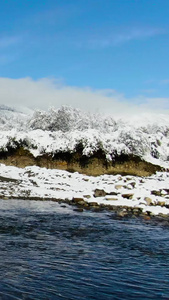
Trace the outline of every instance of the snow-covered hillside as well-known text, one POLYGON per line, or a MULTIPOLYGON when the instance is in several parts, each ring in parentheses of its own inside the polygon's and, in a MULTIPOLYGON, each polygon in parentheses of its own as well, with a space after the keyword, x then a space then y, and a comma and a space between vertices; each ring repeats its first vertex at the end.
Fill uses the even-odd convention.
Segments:
POLYGON ((9 131, 13 129, 14 128, 19 131, 22 129, 26 128, 25 126, 29 117, 28 113, 23 113, 23 112, 5 105, 0 105, 0 131, 9 131))
POLYGON ((117 119, 112 116, 102 116, 98 114, 92 114, 68 107, 62 107, 56 110, 52 108, 48 111, 36 111, 31 114, 23 113, 5 106, 0 106, 0 151, 7 151, 12 148, 16 148, 19 144, 27 149, 35 156, 41 155, 45 153, 54 154, 58 152, 74 152, 79 144, 83 149, 83 154, 89 156, 100 149, 104 152, 108 160, 112 160, 115 156, 123 153, 136 155, 155 164, 159 164, 165 167, 169 167, 169 121, 167 115, 150 115, 134 116, 130 119, 117 119))

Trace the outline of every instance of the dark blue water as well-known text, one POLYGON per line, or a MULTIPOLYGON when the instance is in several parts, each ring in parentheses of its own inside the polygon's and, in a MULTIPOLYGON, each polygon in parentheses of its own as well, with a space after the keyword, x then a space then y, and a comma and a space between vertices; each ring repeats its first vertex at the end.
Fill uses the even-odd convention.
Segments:
POLYGON ((151 224, 147 224, 138 219, 118 220, 113 219, 110 213, 74 212, 72 208, 68 206, 64 208, 59 203, 27 201, 6 201, 0 200, 0 299, 58 299, 85 300, 96 299, 100 300, 115 299, 169 299, 169 228, 151 224))

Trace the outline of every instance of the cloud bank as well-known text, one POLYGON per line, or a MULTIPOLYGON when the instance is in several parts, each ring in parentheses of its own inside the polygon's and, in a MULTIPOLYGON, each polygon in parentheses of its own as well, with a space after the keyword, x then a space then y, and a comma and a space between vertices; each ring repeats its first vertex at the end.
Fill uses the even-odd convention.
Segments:
POLYGON ((0 78, 0 103, 14 107, 27 107, 31 109, 41 109, 46 110, 51 107, 58 108, 63 105, 67 105, 87 111, 98 113, 102 113, 120 117, 127 116, 134 116, 146 113, 150 113, 161 114, 159 113, 169 114, 169 98, 151 98, 140 96, 131 99, 127 99, 124 95, 118 93, 114 90, 109 89, 96 90, 86 87, 84 88, 68 86, 55 79, 41 78, 43 79, 34 80, 30 78, 13 79, 7 78, 0 78))

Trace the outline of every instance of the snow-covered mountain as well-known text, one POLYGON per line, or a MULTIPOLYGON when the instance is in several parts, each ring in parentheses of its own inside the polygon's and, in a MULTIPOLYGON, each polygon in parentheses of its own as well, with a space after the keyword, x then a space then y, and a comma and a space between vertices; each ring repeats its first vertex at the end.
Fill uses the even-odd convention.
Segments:
POLYGON ((54 154, 61 151, 64 152, 68 151, 72 152, 76 151, 77 146, 80 145, 83 149, 83 154, 89 156, 100 149, 104 152, 108 160, 112 160, 115 156, 123 153, 136 155, 148 161, 168 167, 169 165, 169 120, 167 115, 150 115, 134 116, 129 119, 118 119, 111 116, 105 116, 83 112, 78 109, 63 106, 59 109, 49 109, 49 111, 35 111, 30 114, 12 108, 2 105, 0 107, 0 151, 8 151, 9 148, 16 148, 19 144, 27 148, 35 156, 47 153, 54 154))

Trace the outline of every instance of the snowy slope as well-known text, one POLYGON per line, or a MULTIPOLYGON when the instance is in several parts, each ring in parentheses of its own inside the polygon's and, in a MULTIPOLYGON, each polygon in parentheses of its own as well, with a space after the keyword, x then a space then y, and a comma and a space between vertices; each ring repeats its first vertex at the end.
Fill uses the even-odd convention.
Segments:
POLYGON ((27 120, 29 117, 28 113, 25 113, 21 111, 11 107, 4 105, 0 105, 0 130, 3 131, 8 131, 14 128, 19 131, 21 130, 21 128, 23 129, 27 128, 24 126, 26 126, 27 120))
POLYGON ((150 115, 134 116, 129 119, 116 119, 111 116, 103 116, 96 114, 92 114, 68 107, 62 107, 58 110, 52 109, 48 111, 34 111, 32 115, 24 113, 2 106, 0 108, 0 151, 8 151, 9 147, 16 148, 18 143, 29 149, 35 156, 47 153, 53 154, 60 151, 75 151, 77 145, 80 144, 83 146, 83 154, 89 156, 99 149, 103 150, 108 160, 112 160, 115 155, 122 153, 138 155, 148 161, 167 167, 169 167, 169 118, 165 115, 150 115))

